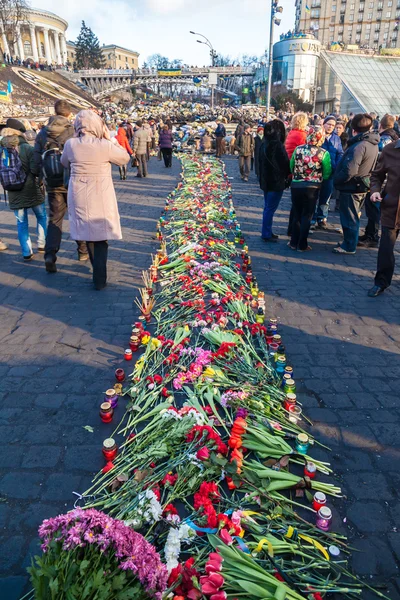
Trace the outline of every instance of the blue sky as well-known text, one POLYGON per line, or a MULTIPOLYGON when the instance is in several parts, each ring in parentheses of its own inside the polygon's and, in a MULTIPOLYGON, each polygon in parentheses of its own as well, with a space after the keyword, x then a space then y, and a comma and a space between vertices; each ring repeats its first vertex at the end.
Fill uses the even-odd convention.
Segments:
MULTIPOLYGON (((101 43, 115 43, 139 52, 141 63, 151 53, 159 53, 169 57, 182 59, 186 64, 208 65, 208 48, 195 42, 195 36, 189 34, 190 30, 198 31, 209 38, 217 52, 235 57, 241 54, 262 55, 268 43, 270 0, 83 0, 70 0, 55 7, 54 0, 37 0, 33 5, 57 13, 69 22, 68 39, 75 40, 79 32, 81 20, 85 20, 98 36, 101 43)), ((279 3, 284 9, 281 26, 275 28, 275 39, 279 39, 279 34, 293 28, 294 24, 294 0, 283 0, 279 3)))

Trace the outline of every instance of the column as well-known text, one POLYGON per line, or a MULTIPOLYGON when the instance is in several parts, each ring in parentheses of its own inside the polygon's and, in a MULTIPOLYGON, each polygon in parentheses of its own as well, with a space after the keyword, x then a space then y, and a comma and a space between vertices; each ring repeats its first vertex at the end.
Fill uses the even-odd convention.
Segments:
POLYGON ((49 35, 49 31, 48 27, 43 29, 44 33, 44 38, 45 54, 45 58, 49 66, 52 64, 52 60, 50 46, 49 35))
POLYGON ((25 57, 24 56, 24 50, 21 35, 20 27, 21 26, 17 25, 16 30, 17 36, 18 54, 21 61, 23 61, 25 57))
POLYGON ((56 56, 56 61, 58 65, 62 65, 62 61, 60 49, 59 36, 58 32, 54 30, 53 33, 54 40, 55 44, 56 56))
POLYGON ((2 31, 2 38, 3 52, 6 54, 10 55, 10 52, 8 43, 6 35, 4 31, 2 31))
POLYGON ((29 26, 31 39, 31 43, 33 58, 34 62, 38 62, 39 61, 39 57, 37 43, 35 32, 35 26, 32 24, 29 26))
POLYGON ((38 55, 39 59, 43 57, 43 55, 41 47, 40 31, 37 27, 36 31, 37 41, 38 55))
POLYGON ((65 34, 60 34, 61 44, 61 50, 62 60, 62 64, 66 65, 68 58, 66 42, 65 34))

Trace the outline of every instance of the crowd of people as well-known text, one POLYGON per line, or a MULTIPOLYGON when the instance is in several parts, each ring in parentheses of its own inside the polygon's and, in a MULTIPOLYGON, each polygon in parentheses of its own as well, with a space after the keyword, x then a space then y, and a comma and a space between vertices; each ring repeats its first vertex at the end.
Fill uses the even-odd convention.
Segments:
MULTIPOLYGON (((241 180, 246 183, 253 168, 265 196, 261 237, 267 242, 277 242, 279 238, 273 231, 273 218, 285 190, 290 189, 292 203, 287 230, 289 249, 305 253, 312 249, 308 242, 312 230, 337 231, 328 224, 330 204, 339 211, 343 238, 332 251, 337 254, 354 255, 358 246, 379 247, 377 274, 369 295, 374 297, 380 294, 390 285, 394 270, 394 246, 400 230, 399 170, 400 144, 399 119, 392 115, 361 114, 346 116, 279 113, 268 119, 258 106, 241 111, 221 108, 213 111, 202 105, 178 107, 174 101, 160 105, 139 105, 124 113, 115 105, 106 105, 103 111, 82 111, 74 118, 68 101, 58 100, 54 106, 55 114, 41 129, 36 123, 23 118, 9 118, 0 131, 0 181, 8 196, 10 209, 14 210, 23 260, 30 261, 34 255, 28 228, 28 210, 32 209, 37 219, 38 251, 44 254, 44 266, 49 273, 57 273, 57 254, 61 244, 63 221, 68 209, 71 236, 76 242, 79 261, 90 261, 93 267, 93 281, 96 289, 104 288, 107 281, 107 241, 121 238, 118 209, 111 173, 111 164, 118 165, 121 181, 127 180, 129 161, 136 170, 136 177, 148 177, 148 162, 153 155, 164 161, 165 169, 172 166, 173 150, 215 152, 216 156, 237 155, 241 180), (364 206, 368 220, 364 234, 359 236, 360 218, 364 206), (46 191, 48 202, 48 218, 45 203, 46 191)), ((0 251, 8 247, 0 240, 0 251)))

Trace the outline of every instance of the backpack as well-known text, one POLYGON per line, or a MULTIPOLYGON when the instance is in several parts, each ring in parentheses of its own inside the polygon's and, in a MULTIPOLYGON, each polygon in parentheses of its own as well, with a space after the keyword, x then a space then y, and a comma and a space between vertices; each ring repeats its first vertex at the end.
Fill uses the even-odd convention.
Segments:
POLYGON ((42 155, 42 166, 44 177, 46 181, 46 185, 50 188, 62 187, 64 184, 64 166, 61 164, 62 148, 58 147, 63 144, 58 144, 57 140, 51 139, 46 141, 44 153, 42 155))
POLYGON ((23 189, 26 181, 27 175, 23 168, 21 160, 18 151, 14 148, 2 148, 0 156, 0 182, 5 192, 6 191, 19 191, 23 189))

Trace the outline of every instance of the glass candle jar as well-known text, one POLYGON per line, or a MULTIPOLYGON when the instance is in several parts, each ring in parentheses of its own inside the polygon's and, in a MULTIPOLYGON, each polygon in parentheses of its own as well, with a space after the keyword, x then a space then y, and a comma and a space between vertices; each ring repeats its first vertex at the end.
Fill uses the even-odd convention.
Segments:
POLYGON ((264 311, 261 309, 263 308, 258 308, 256 318, 256 322, 260 324, 262 324, 264 321, 264 311))
POLYGON ((266 341, 268 345, 272 343, 273 343, 273 333, 271 329, 272 328, 267 327, 266 334, 266 341))
POLYGON ((304 474, 305 476, 311 478, 309 479, 314 479, 316 475, 316 470, 317 472, 316 465, 312 462, 307 462, 304 468, 304 474))
POLYGON ((140 337, 137 335, 131 335, 129 345, 132 352, 136 352, 138 349, 140 342, 140 337))
POLYGON ((329 530, 331 526, 332 516, 332 512, 330 508, 325 506, 324 506, 319 509, 319 510, 317 514, 316 523, 317 528, 318 528, 324 531, 329 531, 329 530))
POLYGON ((309 438, 307 434, 301 433, 297 435, 296 442, 296 449, 297 453, 305 455, 307 453, 309 446, 309 438))
POLYGON ((283 406, 284 406, 285 409, 289 411, 290 407, 295 405, 297 400, 296 395, 297 394, 290 393, 286 395, 283 406))
POLYGON ((275 355, 279 347, 279 345, 273 342, 270 344, 269 345, 269 351, 274 353, 274 355, 275 355))
POLYGON ((112 461, 113 461, 116 456, 118 452, 118 449, 114 439, 110 438, 108 438, 103 441, 103 445, 102 452, 107 462, 112 461))
POLYGON ((284 388, 284 390, 286 394, 289 393, 295 393, 296 391, 295 381, 292 379, 287 379, 284 388))
POLYGON ((282 340, 282 339, 281 335, 277 334, 274 334, 273 337, 273 341, 279 345, 281 344, 282 340))
POLYGON ((276 364, 275 363, 276 372, 281 375, 284 373, 284 369, 286 364, 286 357, 284 356, 278 356, 277 358, 275 354, 276 364))
POLYGON ((122 368, 118 368, 117 370, 116 368, 115 375, 116 381, 120 382, 124 381, 125 377, 125 373, 123 369, 122 368))
POLYGON ((282 386, 280 386, 284 388, 285 384, 286 384, 287 380, 291 379, 291 375, 286 373, 284 373, 282 380, 282 386))
POLYGON ((302 411, 301 407, 295 404, 289 407, 288 412, 290 413, 288 419, 291 423, 296 424, 301 420, 302 411))
POLYGON ((273 326, 277 327, 277 319, 275 318, 271 318, 269 319, 269 323, 272 327, 273 326))
POLYGON ((336 546, 334 545, 330 545, 328 549, 329 555, 330 555, 332 560, 334 561, 339 559, 340 555, 340 549, 336 546))
POLYGON ((124 357, 126 361, 130 361, 132 360, 132 356, 133 354, 131 349, 129 348, 130 349, 126 349, 124 353, 124 357))
POLYGON ((110 402, 103 402, 100 406, 100 417, 103 423, 109 423, 112 421, 113 417, 114 410, 113 409, 110 402))
POLYGON ((285 374, 291 375, 290 376, 289 378, 293 379, 293 368, 290 366, 286 365, 285 370, 285 374))
POLYGON ((327 501, 326 498, 325 494, 321 492, 317 492, 314 494, 313 501, 313 509, 317 511, 321 508, 325 506, 327 501))

